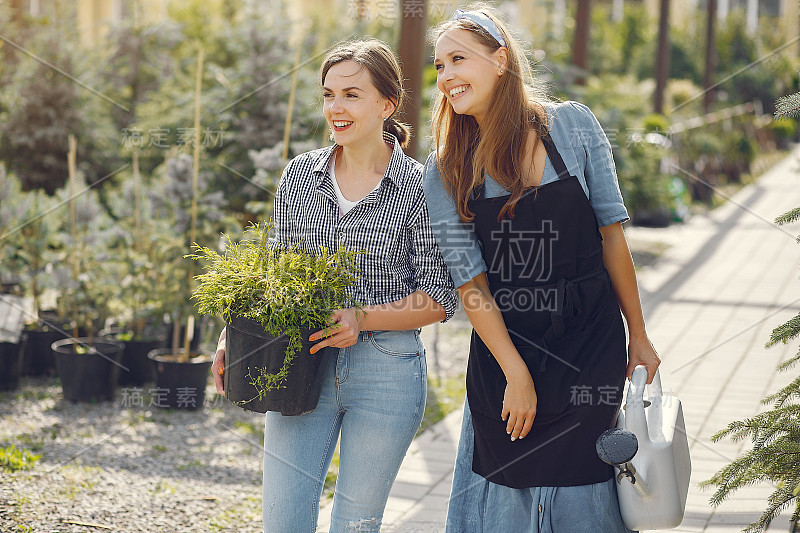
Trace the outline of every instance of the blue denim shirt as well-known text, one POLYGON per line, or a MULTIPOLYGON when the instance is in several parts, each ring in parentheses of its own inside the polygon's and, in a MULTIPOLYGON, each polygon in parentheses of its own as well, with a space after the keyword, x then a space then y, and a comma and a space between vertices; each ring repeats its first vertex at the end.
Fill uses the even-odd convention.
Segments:
MULTIPOLYGON (((577 177, 595 212, 600 226, 605 226, 629 219, 619 188, 610 143, 595 116, 587 106, 576 102, 567 102, 546 104, 550 134, 570 174, 577 177)), ((487 269, 472 224, 461 222, 458 216, 455 202, 444 188, 440 178, 434 152, 425 163, 423 178, 423 189, 433 231, 455 286, 459 287, 487 269)), ((495 197, 510 194, 486 174, 485 197, 495 197)), ((557 180, 557 175, 548 158, 545 164, 542 185, 557 180)))

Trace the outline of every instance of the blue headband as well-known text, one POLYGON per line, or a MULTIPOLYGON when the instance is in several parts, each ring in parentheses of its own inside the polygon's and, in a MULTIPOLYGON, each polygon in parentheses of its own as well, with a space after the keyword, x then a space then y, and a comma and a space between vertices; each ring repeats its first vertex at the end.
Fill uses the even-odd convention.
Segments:
POLYGON ((467 19, 477 24, 485 30, 502 46, 506 46, 506 43, 497 26, 493 20, 484 13, 477 11, 465 11, 457 8, 451 20, 456 20, 467 19))

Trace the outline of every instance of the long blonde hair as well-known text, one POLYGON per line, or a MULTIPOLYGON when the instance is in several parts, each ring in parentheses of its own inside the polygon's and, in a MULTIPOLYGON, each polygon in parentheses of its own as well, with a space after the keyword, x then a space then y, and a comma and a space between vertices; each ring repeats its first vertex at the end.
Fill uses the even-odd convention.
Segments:
MULTIPOLYGON (((495 10, 483 3, 465 8, 472 11, 480 11, 493 20, 507 44, 508 58, 505 75, 499 78, 494 97, 480 129, 473 116, 456 114, 443 93, 434 104, 432 124, 439 170, 445 188, 455 200, 461 221, 470 222, 475 217, 467 205, 473 190, 482 184, 485 171, 500 185, 510 191, 510 196, 501 210, 498 219, 513 218, 515 206, 525 190, 522 174, 522 161, 527 133, 532 126, 537 132, 537 146, 542 137, 548 134, 547 118, 545 110, 541 103, 547 100, 545 92, 539 88, 534 90, 531 68, 520 44, 511 34, 495 10)), ((479 43, 491 54, 501 46, 483 27, 468 19, 459 19, 444 22, 435 27, 431 34, 433 45, 448 30, 459 29, 471 31, 479 43)))

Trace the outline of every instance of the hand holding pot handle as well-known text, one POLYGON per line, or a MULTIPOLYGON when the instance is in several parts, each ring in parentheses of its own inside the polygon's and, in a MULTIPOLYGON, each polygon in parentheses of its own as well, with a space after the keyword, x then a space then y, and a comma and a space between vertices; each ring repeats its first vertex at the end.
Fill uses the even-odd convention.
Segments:
POLYGON ((219 394, 224 396, 224 381, 223 376, 225 365, 225 363, 226 328, 223 328, 220 335, 214 360, 211 367, 212 374, 214 378, 216 389, 219 394))

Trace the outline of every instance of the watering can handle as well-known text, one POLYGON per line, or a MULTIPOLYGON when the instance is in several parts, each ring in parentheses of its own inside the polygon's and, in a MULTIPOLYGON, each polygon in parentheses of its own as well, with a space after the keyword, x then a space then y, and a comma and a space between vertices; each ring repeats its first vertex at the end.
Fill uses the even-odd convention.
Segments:
POLYGON ((649 387, 649 397, 659 397, 663 395, 662 391, 662 387, 659 370, 657 369, 653 379, 649 387))
POLYGON ((626 402, 628 406, 639 405, 643 405, 643 399, 644 391, 647 379, 647 368, 643 365, 638 365, 634 370, 629 383, 626 402))
MULTIPOLYGON (((628 390, 628 399, 643 399, 647 376, 647 368, 643 365, 638 365, 634 370, 630 382, 628 390)), ((662 388, 659 371, 657 370, 651 383, 648 387, 649 393, 649 397, 658 397, 662 396, 662 388)))
POLYGON ((634 370, 628 388, 625 409, 625 429, 629 430, 635 435, 640 445, 645 444, 650 442, 643 397, 647 379, 647 370, 645 366, 639 365, 634 370))

